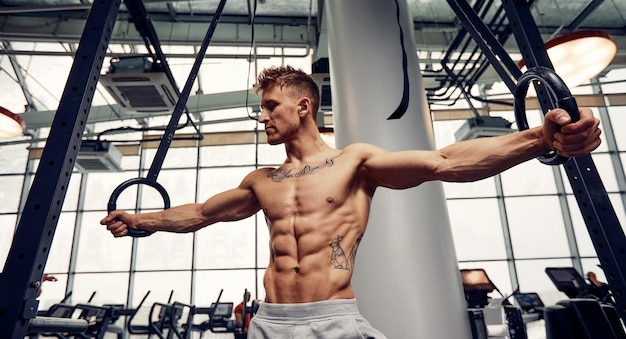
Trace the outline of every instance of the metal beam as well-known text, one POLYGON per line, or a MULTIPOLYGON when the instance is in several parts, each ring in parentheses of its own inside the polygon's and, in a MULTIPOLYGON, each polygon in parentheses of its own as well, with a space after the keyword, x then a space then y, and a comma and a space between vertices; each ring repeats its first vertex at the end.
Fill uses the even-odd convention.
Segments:
POLYGON ((594 12, 604 1, 605 0, 592 0, 580 13, 569 25, 567 28, 569 32, 576 30, 588 16, 594 12))
MULTIPOLYGON (((9 55, 9 59, 17 79, 16 79, 21 88, 27 103, 26 111, 37 111, 37 107, 34 100, 24 76, 22 67, 14 55, 9 55)), ((11 42, 3 42, 4 50, 12 50, 11 42)))
MULTIPOLYGON (((246 95, 248 95, 247 102, 249 106, 259 105, 259 97, 246 90, 229 92, 205 94, 190 96, 187 105, 188 109, 192 113, 206 112, 218 110, 244 107, 246 103, 246 95)), ((102 122, 117 121, 127 119, 131 120, 145 118, 149 116, 168 116, 171 112, 140 113, 131 111, 124 111, 118 104, 113 105, 97 106, 92 107, 88 120, 88 124, 102 122)), ((626 94, 596 94, 594 95, 577 95, 577 101, 581 107, 611 107, 626 106, 626 94)), ((34 129, 48 127, 52 124, 56 111, 40 111, 36 112, 25 112, 20 115, 29 127, 34 129)), ((467 109, 444 109, 432 106, 431 110, 433 121, 452 120, 459 120, 468 119, 474 115, 467 109)), ((499 111, 512 111, 513 99, 498 99, 499 102, 510 104, 489 103, 487 107, 477 109, 481 115, 488 115, 492 112, 499 111)), ((528 98, 526 102, 526 109, 531 110, 540 109, 538 101, 534 98, 528 98)), ((0 145, 6 144, 0 141, 0 145)))

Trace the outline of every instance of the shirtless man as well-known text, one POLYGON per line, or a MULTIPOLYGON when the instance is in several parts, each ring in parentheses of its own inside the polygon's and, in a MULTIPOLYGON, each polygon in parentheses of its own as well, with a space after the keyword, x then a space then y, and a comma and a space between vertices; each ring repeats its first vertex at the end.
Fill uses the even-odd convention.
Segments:
POLYGON ((359 143, 340 149, 332 149, 321 139, 315 119, 319 104, 319 91, 314 81, 304 72, 285 66, 263 70, 258 80, 262 111, 258 121, 265 125, 268 142, 273 145, 284 144, 288 159, 278 168, 260 168, 248 174, 238 187, 213 196, 203 203, 188 204, 157 212, 132 215, 122 211, 113 211, 101 221, 115 237, 126 236, 128 228, 154 231, 193 232, 214 223, 238 220, 249 217, 262 210, 269 226, 271 257, 264 278, 266 298, 250 325, 249 338, 321 337, 326 338, 383 338, 382 334, 374 329, 359 315, 351 282, 356 251, 366 228, 372 198, 377 187, 403 189, 417 186, 426 181, 439 180, 455 182, 474 181, 489 177, 555 148, 563 156, 577 156, 588 154, 600 144, 599 122, 588 109, 580 109, 580 121, 570 124, 570 116, 559 108, 548 113, 543 126, 504 136, 471 140, 454 144, 437 151, 423 150, 389 152, 374 145, 359 143))

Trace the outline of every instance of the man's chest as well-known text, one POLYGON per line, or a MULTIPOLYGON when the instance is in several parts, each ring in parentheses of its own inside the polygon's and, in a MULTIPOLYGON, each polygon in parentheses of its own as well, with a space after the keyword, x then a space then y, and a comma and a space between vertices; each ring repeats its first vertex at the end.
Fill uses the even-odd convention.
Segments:
POLYGON ((337 208, 345 203, 353 193, 354 187, 354 178, 340 171, 328 169, 315 175, 311 175, 288 178, 279 181, 275 181, 275 173, 268 175, 268 179, 258 183, 254 188, 259 202, 267 217, 272 220, 292 216, 301 216, 313 213, 323 212, 337 208))

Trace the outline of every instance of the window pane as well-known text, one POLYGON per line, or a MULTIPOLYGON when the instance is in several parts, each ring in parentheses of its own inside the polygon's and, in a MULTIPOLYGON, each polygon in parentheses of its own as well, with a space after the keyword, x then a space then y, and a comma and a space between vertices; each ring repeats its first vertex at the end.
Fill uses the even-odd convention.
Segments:
MULTIPOLYGON (((249 66, 248 62, 243 59, 220 59, 217 61, 205 62, 199 70, 200 75, 197 80, 202 81, 202 88, 204 93, 218 93, 239 90, 249 87, 245 78, 238 76, 219 76, 219 81, 216 81, 216 75, 229 74, 245 74, 249 66)), ((252 93, 249 93, 251 101, 256 99, 256 95, 252 93)), ((238 53, 242 53, 241 49, 238 53)))
POLYGON ((76 262, 76 271, 78 272, 128 271, 130 266, 130 257, 132 241, 131 237, 114 238, 108 230, 104 227, 98 223, 106 214, 102 212, 84 212, 82 220, 82 224, 76 226, 80 228, 80 232, 78 250, 76 262))
POLYGON ((148 290, 151 291, 150 298, 157 298, 158 302, 167 303, 172 290, 172 302, 177 301, 185 303, 190 303, 191 271, 173 272, 169 272, 136 272, 134 278, 134 295, 135 305, 143 297, 148 290))
MULTIPOLYGON (((619 126, 626 126, 626 107, 622 106, 617 107, 609 107, 608 110, 610 120, 612 125, 614 129, 614 137, 615 137, 618 149, 622 151, 626 150, 626 137, 625 133, 620 133, 621 129, 619 129, 619 126)), ((619 87, 622 87, 622 93, 623 91, 623 84, 619 87)))
POLYGON ((554 177, 551 166, 547 166, 536 160, 530 160, 505 171, 501 174, 503 189, 505 195, 523 195, 556 193, 556 187, 554 177))
POLYGON ((614 168, 610 158, 610 154, 593 154, 592 158, 599 174, 603 184, 607 192, 615 192, 619 191, 616 179, 614 168))
POLYGON ((602 85, 602 91, 605 93, 624 93, 624 89, 622 80, 626 78, 626 69, 622 68, 616 68, 611 70, 606 74, 606 79, 608 83, 602 85))
POLYGON ((622 198, 624 193, 619 194, 615 193, 611 193, 613 194, 609 194, 609 199, 616 213, 617 218, 619 221, 625 234, 626 234, 626 212, 624 209, 624 201, 622 198))
POLYGON ((121 166, 122 170, 136 170, 139 166, 140 158, 138 155, 130 156, 126 155, 122 157, 121 166))
POLYGON ((201 167, 214 166, 243 165, 255 164, 256 147, 252 144, 246 145, 209 146, 200 148, 201 156, 201 167))
POLYGON ((269 231, 263 212, 256 213, 257 223, 257 267, 267 267, 269 264, 270 253, 269 246, 270 242, 269 237, 269 231))
POLYGON ((127 297, 129 273, 112 273, 76 274, 74 277, 74 286, 72 292, 72 303, 86 303, 95 291, 91 304, 97 305, 108 304, 126 304, 127 297))
POLYGON ((208 227, 197 232, 197 269, 203 269, 228 268, 253 268, 255 264, 255 233, 254 216, 240 221, 216 224, 208 227))
POLYGON ((208 198, 223 191, 235 188, 238 186, 247 174, 254 170, 254 167, 244 167, 240 168, 215 168, 201 169, 199 173, 198 184, 198 201, 203 202, 208 198))
POLYGON ((232 302, 236 305, 243 300, 243 295, 246 288, 250 292, 252 299, 262 299, 266 296, 264 290, 258 291, 258 296, 255 288, 256 280, 254 270, 213 270, 209 271, 199 271, 196 273, 195 282, 196 289, 193 303, 197 306, 208 306, 215 301, 223 288, 223 292, 220 300, 226 302, 232 302))
POLYGON ((55 110, 63 93, 65 82, 68 76, 71 66, 73 62, 73 58, 68 56, 57 56, 53 58, 44 56, 17 56, 21 65, 28 65, 28 74, 32 76, 25 77, 26 86, 31 93, 37 93, 36 98, 37 105, 40 110, 55 110))
MULTIPOLYGON (((171 168, 192 167, 196 167, 198 155, 197 152, 197 148, 193 147, 185 147, 181 148, 175 147, 169 147, 169 148, 165 157, 162 165, 162 169, 171 168)), ((145 156, 148 162, 146 166, 150 167, 157 151, 155 148, 145 149, 145 156)))
POLYGON ((571 217, 577 245, 580 256, 597 256, 594 248, 586 226, 581 214, 574 196, 568 195, 568 205, 570 209, 570 213, 571 217))
POLYGON ((512 242, 513 252, 516 258, 535 258, 558 257, 569 257, 570 253, 566 236, 559 202, 557 197, 547 196, 542 196, 538 197, 505 198, 507 214, 512 242))
POLYGON ((624 169, 624 173, 619 175, 626 175, 626 153, 620 153, 620 160, 624 169))
POLYGON ((136 270, 164 270, 191 269, 193 244, 193 233, 181 234, 162 232, 157 232, 148 237, 139 238, 136 246, 137 255, 136 270))
MULTIPOLYGON (((264 300, 265 296, 265 291, 263 281, 264 275, 266 271, 266 269, 259 269, 257 272, 257 276, 256 280, 258 293, 259 293, 257 298, 260 300, 264 300)), ((254 292, 253 295, 254 297, 254 292)))
POLYGON ((436 148, 439 149, 449 145, 456 142, 455 135, 456 131, 458 131, 465 122, 464 120, 444 120, 440 121, 433 121, 434 130, 433 128, 436 144, 436 148))
POLYGON ((516 261, 516 266, 521 292, 535 292, 539 294, 545 305, 552 305, 561 300, 567 299, 566 295, 558 290, 545 272, 545 267, 572 267, 572 263, 571 259, 551 259, 547 260, 520 260, 516 261))
POLYGON ((50 251, 45 268, 45 272, 51 272, 56 273, 63 272, 67 272, 69 265, 69 261, 73 242, 74 230, 74 226, 76 222, 76 213, 63 212, 60 216, 54 235, 50 251))
POLYGON ((82 175, 79 173, 73 173, 70 178, 70 180, 62 208, 63 211, 77 211, 78 198, 79 194, 82 175))
MULTIPOLYGON (((23 94, 23 90, 18 82, 14 80, 16 77, 11 62, 10 58, 0 58, 0 66, 3 72, 0 72, 0 90, 3 95, 3 101, 2 106, 15 113, 23 113, 27 103, 23 94)), ((12 44, 13 48, 15 48, 15 44, 12 44)))
MULTIPOLYGON (((196 169, 192 170, 162 170, 159 175, 157 182, 164 188, 168 195, 172 206, 195 202, 196 178, 196 169)), ((141 185, 141 202, 139 206, 142 209, 164 209, 164 199, 156 189, 148 185, 141 185)))
POLYGON ((443 186, 446 198, 466 198, 489 197, 495 197, 496 193, 494 179, 492 178, 488 178, 486 179, 474 182, 462 183, 452 183, 444 182, 443 186))
MULTIPOLYGON (((229 109, 216 110, 203 113, 203 121, 210 122, 201 126, 201 131, 205 133, 217 132, 240 131, 253 131, 257 123, 257 122, 248 118, 248 111, 244 108, 235 108, 229 109)), ((251 98, 255 97, 254 94, 251 98)))
POLYGON ((13 174, 22 174, 26 168, 27 161, 29 152, 27 148, 27 143, 23 144, 11 145, 2 145, 0 148, 0 174, 10 173, 13 174))
POLYGON ((496 199, 473 199, 469 200, 448 200, 447 203, 458 259, 462 261, 469 260, 502 259, 506 258, 502 228, 499 212, 498 204, 496 199))
POLYGON ((14 234, 17 221, 17 215, 0 215, 0 267, 4 267, 13 239, 14 234))
POLYGON ((9 175, 7 176, 0 176, 0 187, 3 187, 0 191, 0 213, 5 213, 9 212, 14 213, 18 211, 19 202, 22 191, 22 186, 24 178, 22 175, 9 175))
MULTIPOLYGON (((109 199, 114 189, 127 180, 132 178, 136 178, 138 174, 131 172, 124 172, 104 173, 96 172, 94 173, 89 173, 86 177, 87 182, 86 187, 84 206, 85 210, 106 210, 109 199)), ((137 201, 137 185, 131 185, 120 194, 117 200, 116 209, 134 209, 137 201)))

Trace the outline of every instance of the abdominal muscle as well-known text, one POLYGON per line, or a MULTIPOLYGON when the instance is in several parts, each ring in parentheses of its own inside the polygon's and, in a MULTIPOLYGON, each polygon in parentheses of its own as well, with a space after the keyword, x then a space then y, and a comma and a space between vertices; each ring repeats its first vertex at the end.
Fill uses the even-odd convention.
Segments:
POLYGON ((336 210, 332 217, 328 216, 326 220, 317 218, 306 218, 310 220, 315 220, 314 225, 300 218, 297 227, 288 222, 275 222, 270 225, 270 244, 271 258, 264 277, 264 282, 266 293, 266 302, 273 303, 298 303, 311 302, 332 299, 347 299, 354 298, 354 293, 350 282, 352 274, 356 249, 365 225, 344 219, 336 210), (299 233, 294 232, 299 229, 299 233))
POLYGON ((298 270, 294 269, 280 270, 276 269, 277 264, 271 263, 265 273, 264 282, 266 293, 266 297, 265 301, 271 303, 298 303, 311 302, 332 299, 347 299, 354 298, 354 294, 350 282, 350 272, 331 272, 327 273, 319 270, 307 270, 306 265, 298 270))

